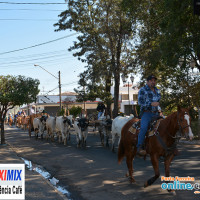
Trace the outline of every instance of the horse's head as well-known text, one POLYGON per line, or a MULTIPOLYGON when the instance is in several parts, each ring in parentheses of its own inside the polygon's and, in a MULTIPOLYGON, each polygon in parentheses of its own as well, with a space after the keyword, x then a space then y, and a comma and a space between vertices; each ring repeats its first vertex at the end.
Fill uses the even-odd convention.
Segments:
POLYGON ((193 135, 191 127, 191 118, 189 114, 189 109, 183 108, 181 108, 178 106, 177 116, 178 118, 179 131, 181 131, 181 134, 185 136, 185 137, 190 139, 191 140, 192 140, 194 136, 193 135))

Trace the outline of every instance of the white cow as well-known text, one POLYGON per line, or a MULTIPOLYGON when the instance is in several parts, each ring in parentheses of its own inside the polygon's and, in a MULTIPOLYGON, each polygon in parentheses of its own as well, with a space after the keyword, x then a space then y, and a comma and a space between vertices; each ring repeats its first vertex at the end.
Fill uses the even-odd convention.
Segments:
POLYGON ((38 132, 40 134, 42 139, 43 139, 43 136, 46 124, 46 119, 42 117, 40 118, 34 118, 33 122, 33 126, 35 134, 35 137, 38 138, 38 132))
POLYGON ((59 144, 61 141, 61 136, 62 138, 62 142, 63 140, 65 146, 67 143, 67 139, 69 136, 69 129, 70 121, 67 117, 59 116, 60 117, 56 117, 56 132, 59 139, 59 144))
POLYGON ((115 137, 117 136, 119 137, 118 146, 121 138, 121 131, 123 127, 127 122, 133 118, 135 117, 132 115, 130 116, 125 116, 127 117, 119 116, 117 117, 113 120, 112 125, 112 150, 114 153, 114 149, 115 137))
POLYGON ((51 138, 52 142, 54 139, 54 135, 56 124, 56 117, 53 117, 51 116, 47 118, 46 123, 47 135, 46 139, 51 138))
POLYGON ((89 123, 87 119, 85 118, 76 118, 74 122, 74 127, 76 135, 77 143, 77 147, 80 147, 82 144, 82 147, 86 147, 86 141, 88 133, 88 127, 89 123))

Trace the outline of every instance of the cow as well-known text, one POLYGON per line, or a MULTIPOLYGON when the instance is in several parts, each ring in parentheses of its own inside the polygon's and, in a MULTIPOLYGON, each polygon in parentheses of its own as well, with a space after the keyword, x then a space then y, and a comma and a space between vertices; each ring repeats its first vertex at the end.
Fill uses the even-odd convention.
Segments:
POLYGON ((70 139, 70 130, 73 126, 73 115, 69 115, 65 117, 69 119, 68 127, 69 131, 69 141, 70 139))
POLYGON ((47 134, 46 138, 47 140, 50 136, 52 142, 53 140, 54 142, 54 135, 56 124, 56 117, 53 117, 51 116, 47 118, 46 123, 47 134))
POLYGON ((29 132, 29 137, 31 137, 31 131, 33 131, 34 130, 33 123, 34 118, 41 117, 42 117, 42 113, 36 113, 38 114, 33 114, 28 117, 30 117, 29 124, 28 123, 29 129, 28 128, 29 132))
POLYGON ((69 127, 71 123, 69 119, 67 117, 59 116, 60 117, 56 117, 56 132, 59 139, 59 144, 61 141, 61 136, 62 138, 62 142, 63 140, 65 146, 67 143, 67 139, 69 136, 69 127))
POLYGON ((88 129, 89 123, 88 119, 84 118, 76 118, 74 122, 74 127, 76 135, 77 143, 77 147, 80 147, 82 144, 82 147, 86 147, 86 141, 88 133, 88 129))
POLYGON ((114 153, 114 149, 115 137, 117 136, 119 137, 118 146, 120 141, 121 135, 121 131, 123 127, 127 122, 133 118, 134 118, 133 114, 132 116, 128 116, 124 117, 123 116, 119 116, 114 119, 112 123, 112 147, 111 149, 114 153))
POLYGON ((111 120, 109 115, 105 116, 107 117, 100 117, 98 121, 99 121, 98 128, 99 134, 100 132, 100 137, 102 146, 104 146, 104 136, 106 139, 106 147, 109 147, 109 142, 108 144, 109 138, 109 137, 111 133, 112 120, 111 120))
POLYGON ((35 134, 36 140, 38 137, 38 132, 41 136, 41 139, 43 139, 43 136, 46 124, 46 118, 44 117, 40 117, 42 118, 34 118, 33 121, 33 126, 35 134))

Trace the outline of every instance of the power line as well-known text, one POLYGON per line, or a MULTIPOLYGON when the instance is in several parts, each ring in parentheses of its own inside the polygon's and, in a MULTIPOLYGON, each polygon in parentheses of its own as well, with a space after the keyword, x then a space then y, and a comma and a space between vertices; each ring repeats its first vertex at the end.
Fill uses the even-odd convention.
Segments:
POLYGON ((16 19, 0 19, 0 21, 59 21, 56 19, 18 19, 14 18, 16 19))
POLYGON ((23 48, 15 50, 4 52, 0 53, 0 55, 2 55, 15 52, 24 50, 36 47, 40 46, 54 42, 67 38, 75 35, 79 33, 74 33, 72 34, 71 34, 67 36, 62 37, 57 39, 42 43, 28 47, 23 48))
POLYGON ((71 57, 66 57, 66 53, 62 53, 64 54, 54 55, 48 56, 40 58, 29 59, 27 60, 14 61, 2 63, 0 63, 0 65, 10 64, 14 64, 27 62, 32 61, 42 60, 55 57, 63 57, 64 55, 65 58, 69 58, 71 57))
POLYGON ((32 4, 39 5, 64 5, 65 4, 66 6, 66 3, 28 3, 14 2, 0 2, 0 4, 11 4, 22 5, 20 4, 29 5, 34 5, 32 4))
POLYGON ((65 10, 59 10, 45 9, 0 9, 0 10, 5 11, 52 11, 55 12, 53 11, 57 12, 61 12, 65 10))
POLYGON ((14 59, 16 61, 17 60, 30 58, 31 56, 31 58, 36 57, 40 57, 49 55, 58 53, 62 52, 66 52, 67 49, 63 49, 61 50, 53 51, 49 52, 45 52, 38 54, 39 53, 35 54, 29 54, 25 56, 10 57, 5 57, 7 58, 1 57, 0 59, 4 59, 9 60, 14 59))

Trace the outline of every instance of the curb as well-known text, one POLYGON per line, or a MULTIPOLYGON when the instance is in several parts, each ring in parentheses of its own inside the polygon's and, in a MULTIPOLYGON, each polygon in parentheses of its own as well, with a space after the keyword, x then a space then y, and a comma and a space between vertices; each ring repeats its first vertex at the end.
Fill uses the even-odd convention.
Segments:
MULTIPOLYGON (((46 179, 39 173, 33 170, 29 170, 31 171, 35 173, 41 177, 42 177, 43 180, 54 190, 57 194, 63 198, 63 200, 69 200, 65 195, 58 190, 46 179)), ((9 143, 8 142, 6 146, 9 148, 11 148, 11 150, 15 153, 17 157, 21 160, 21 159, 18 155, 16 151, 15 151, 13 146, 9 143)), ((25 166, 25 170, 28 170, 26 167, 25 166)), ((23 160, 22 161, 23 163, 23 160)))

